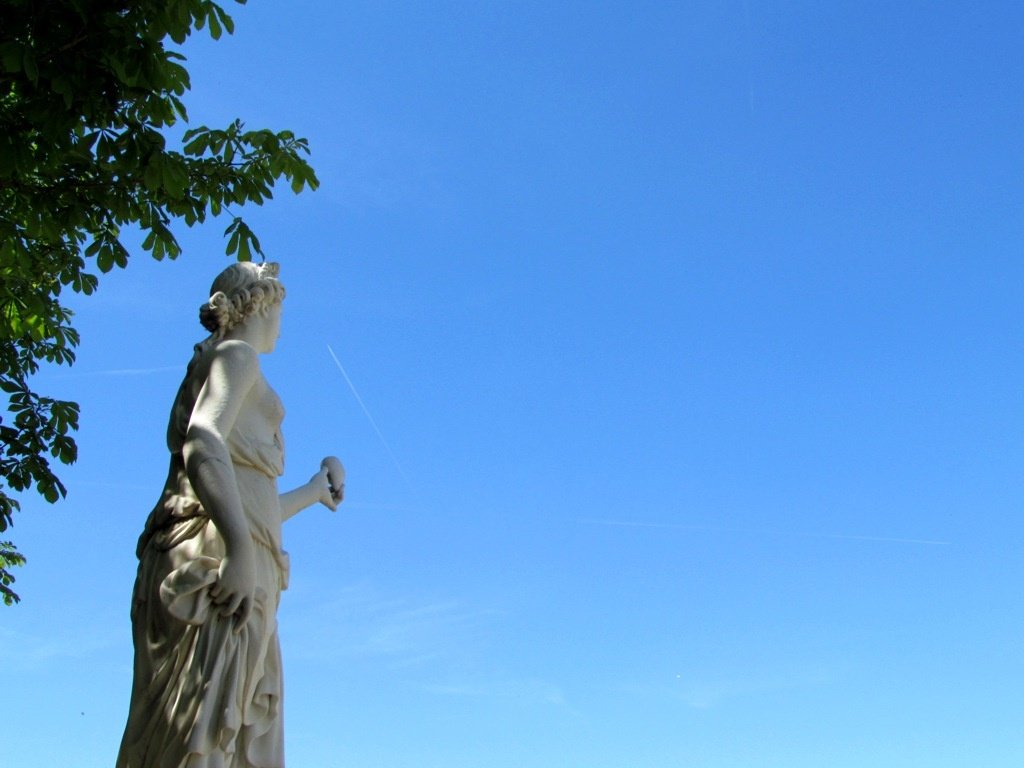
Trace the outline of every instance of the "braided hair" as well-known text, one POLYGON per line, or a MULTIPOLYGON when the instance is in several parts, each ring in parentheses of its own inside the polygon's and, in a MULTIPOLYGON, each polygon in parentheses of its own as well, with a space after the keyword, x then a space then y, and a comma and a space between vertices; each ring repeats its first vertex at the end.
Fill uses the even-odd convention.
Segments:
POLYGON ((250 316, 263 312, 283 300, 286 292, 277 277, 280 268, 279 264, 270 262, 259 264, 248 262, 239 262, 228 267, 219 274, 212 284, 210 300, 200 307, 199 314, 200 322, 215 339, 220 339, 229 331, 242 323, 250 316))

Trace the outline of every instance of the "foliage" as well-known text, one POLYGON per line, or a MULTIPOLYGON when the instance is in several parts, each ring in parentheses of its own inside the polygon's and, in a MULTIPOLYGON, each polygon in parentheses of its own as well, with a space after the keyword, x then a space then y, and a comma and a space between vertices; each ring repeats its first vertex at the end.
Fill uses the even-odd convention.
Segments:
MULTIPOLYGON (((126 229, 142 230, 142 248, 155 259, 174 258, 182 252, 170 228, 177 221, 190 227, 220 214, 229 216, 227 253, 243 261, 263 254, 256 236, 235 212, 237 206, 269 200, 274 182, 284 179, 295 193, 319 184, 306 159, 308 142, 288 131, 247 130, 239 120, 221 130, 202 126, 185 131, 176 145, 168 129, 189 121, 182 98, 191 87, 184 56, 173 48, 204 27, 214 39, 233 31, 233 20, 216 2, 205 0, 5 0, 0 6, 0 387, 9 399, 0 423, 0 534, 7 529, 20 502, 9 494, 34 489, 52 503, 67 493, 48 462, 74 463, 77 450, 71 435, 78 425, 78 404, 39 395, 28 382, 42 363, 73 364, 79 336, 71 323, 73 314, 62 304, 62 292, 94 293, 99 274, 127 265, 129 254, 120 237, 126 229)), ((0 598, 8 605, 20 599, 12 590, 10 568, 25 561, 9 541, 0 542, 0 598)))

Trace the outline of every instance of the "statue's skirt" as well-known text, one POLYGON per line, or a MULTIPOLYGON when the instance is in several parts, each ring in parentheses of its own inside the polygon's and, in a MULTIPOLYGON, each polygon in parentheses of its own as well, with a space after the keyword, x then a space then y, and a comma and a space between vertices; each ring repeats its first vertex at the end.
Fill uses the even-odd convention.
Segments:
POLYGON ((287 584, 287 559, 279 547, 280 511, 275 481, 259 471, 235 465, 243 504, 252 528, 257 574, 256 596, 249 620, 239 628, 236 617, 223 617, 208 596, 224 554, 224 542, 208 517, 179 520, 150 539, 142 552, 132 601, 132 619, 135 656, 131 708, 116 768, 283 768, 282 673, 276 618, 280 592, 287 584))

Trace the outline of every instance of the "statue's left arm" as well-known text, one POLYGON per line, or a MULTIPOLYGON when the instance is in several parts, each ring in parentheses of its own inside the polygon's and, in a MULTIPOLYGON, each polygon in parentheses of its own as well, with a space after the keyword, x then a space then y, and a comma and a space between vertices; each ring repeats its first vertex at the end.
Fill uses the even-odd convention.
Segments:
POLYGON ((344 498, 345 471, 339 460, 334 457, 327 457, 322 461, 320 470, 305 484, 280 495, 280 501, 283 520, 287 520, 304 509, 318 502, 335 511, 344 498))

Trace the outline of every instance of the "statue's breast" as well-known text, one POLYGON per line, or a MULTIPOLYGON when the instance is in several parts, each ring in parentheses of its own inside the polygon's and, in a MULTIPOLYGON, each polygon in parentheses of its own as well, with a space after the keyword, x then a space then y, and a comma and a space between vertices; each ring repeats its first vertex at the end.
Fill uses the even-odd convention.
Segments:
POLYGON ((284 472, 284 442, 281 430, 281 425, 285 414, 283 404, 277 395, 261 377, 250 393, 237 418, 227 442, 233 461, 259 470, 268 476, 276 478, 284 472))

